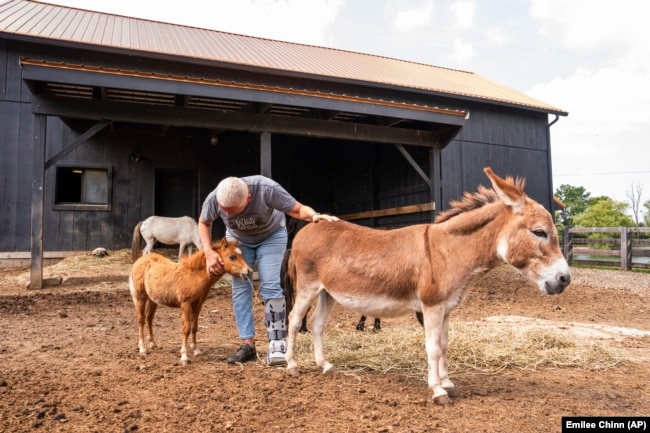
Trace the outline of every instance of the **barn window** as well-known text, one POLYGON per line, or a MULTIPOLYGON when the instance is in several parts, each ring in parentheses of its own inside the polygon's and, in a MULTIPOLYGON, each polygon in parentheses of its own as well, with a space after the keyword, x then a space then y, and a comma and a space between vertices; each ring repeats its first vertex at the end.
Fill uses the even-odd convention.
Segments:
POLYGON ((111 199, 112 169, 103 167, 58 166, 56 170, 56 181, 54 206, 55 210, 111 210, 111 199))

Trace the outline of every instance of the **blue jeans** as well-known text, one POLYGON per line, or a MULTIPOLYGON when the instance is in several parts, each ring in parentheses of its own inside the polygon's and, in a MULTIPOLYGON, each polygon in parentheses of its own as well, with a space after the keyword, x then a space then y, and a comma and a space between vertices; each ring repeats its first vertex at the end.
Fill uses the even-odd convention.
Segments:
MULTIPOLYGON (((265 240, 260 243, 254 245, 238 242, 244 258, 248 265, 253 268, 256 261, 259 278, 260 295, 264 303, 269 299, 285 297, 280 284, 280 270, 287 243, 287 228, 282 227, 265 240)), ((253 288, 249 281, 234 277, 232 277, 232 292, 233 308, 240 339, 246 339, 255 337, 255 323, 253 313, 253 288)), ((228 231, 226 235, 229 240, 236 239, 228 231)))

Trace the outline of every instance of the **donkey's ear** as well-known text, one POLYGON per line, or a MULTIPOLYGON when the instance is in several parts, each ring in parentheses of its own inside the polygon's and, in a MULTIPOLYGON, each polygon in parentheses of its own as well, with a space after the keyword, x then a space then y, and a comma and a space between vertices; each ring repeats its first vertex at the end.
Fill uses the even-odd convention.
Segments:
POLYGON ((525 204, 526 194, 512 182, 506 181, 495 174, 490 167, 485 167, 484 171, 490 180, 494 190, 502 201, 504 201, 507 205, 512 207, 515 212, 516 212, 525 204))

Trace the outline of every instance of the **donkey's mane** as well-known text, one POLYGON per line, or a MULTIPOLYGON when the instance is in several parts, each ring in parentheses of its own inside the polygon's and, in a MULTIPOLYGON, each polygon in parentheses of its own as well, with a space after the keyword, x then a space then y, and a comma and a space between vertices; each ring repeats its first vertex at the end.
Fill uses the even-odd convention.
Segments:
MULTIPOLYGON (((479 185, 478 190, 476 193, 465 192, 463 198, 460 200, 450 202, 451 208, 440 213, 435 219, 435 223, 441 223, 463 213, 480 208, 490 203, 493 203, 499 200, 499 197, 493 189, 479 185)), ((525 179, 518 177, 514 180, 510 175, 504 180, 523 192, 525 184, 525 179)))

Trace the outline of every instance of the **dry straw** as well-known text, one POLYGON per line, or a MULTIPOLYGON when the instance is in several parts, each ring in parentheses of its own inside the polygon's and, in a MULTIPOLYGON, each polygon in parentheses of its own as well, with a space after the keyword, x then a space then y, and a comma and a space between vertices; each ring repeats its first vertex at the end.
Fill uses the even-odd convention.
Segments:
MULTIPOLYGON (((451 322, 449 335, 450 343, 448 356, 450 372, 456 375, 498 371, 508 369, 536 370, 543 368, 575 368, 587 370, 600 370, 613 367, 627 361, 623 353, 589 340, 576 340, 556 329, 524 329, 520 327, 506 327, 483 323, 451 322)), ((329 359, 339 371, 352 375, 365 371, 374 371, 382 373, 397 372, 409 377, 425 378, 427 373, 423 330, 416 325, 400 326, 390 326, 377 333, 361 333, 344 329, 328 329, 325 338, 325 349, 329 359)), ((302 368, 315 369, 311 334, 300 335, 297 342, 298 360, 302 368)))

